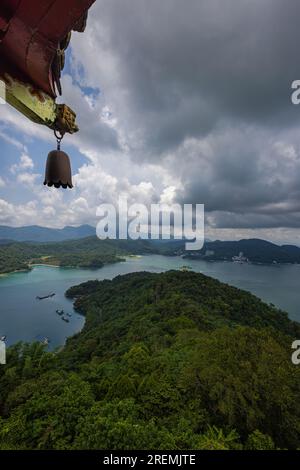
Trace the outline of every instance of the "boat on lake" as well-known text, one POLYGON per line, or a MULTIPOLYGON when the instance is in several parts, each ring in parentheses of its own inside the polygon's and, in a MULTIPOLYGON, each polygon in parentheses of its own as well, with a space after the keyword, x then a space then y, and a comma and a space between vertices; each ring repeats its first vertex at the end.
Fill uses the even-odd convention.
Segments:
POLYGON ((69 323, 69 319, 63 316, 62 319, 64 321, 68 323, 69 323))
POLYGON ((56 294, 54 293, 50 293, 52 294, 49 294, 45 296, 36 296, 37 301, 38 300, 42 300, 54 297, 56 294))
POLYGON ((61 310, 57 309, 56 312, 59 316, 63 315, 64 314, 64 310, 61 310))

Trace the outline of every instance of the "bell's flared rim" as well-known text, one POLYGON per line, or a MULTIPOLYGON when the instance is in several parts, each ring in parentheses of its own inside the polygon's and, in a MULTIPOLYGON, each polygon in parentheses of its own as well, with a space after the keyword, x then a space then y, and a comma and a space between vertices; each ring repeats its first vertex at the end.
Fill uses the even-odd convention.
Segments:
POLYGON ((73 182, 62 182, 61 180, 57 181, 49 181, 45 180, 43 184, 46 186, 50 187, 55 186, 53 187, 58 188, 62 187, 64 189, 70 188, 71 189, 74 187, 72 183, 73 182))

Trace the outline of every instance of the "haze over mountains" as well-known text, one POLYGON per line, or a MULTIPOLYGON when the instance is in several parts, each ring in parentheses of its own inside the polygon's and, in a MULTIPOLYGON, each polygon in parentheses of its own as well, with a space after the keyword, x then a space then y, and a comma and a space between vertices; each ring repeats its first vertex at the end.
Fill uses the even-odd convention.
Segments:
MULTIPOLYGON (((202 250, 196 251, 185 251, 185 240, 144 240, 134 241, 129 239, 127 240, 110 240, 109 242, 111 247, 115 246, 115 249, 125 249, 129 252, 136 253, 136 248, 141 253, 147 254, 161 252, 165 254, 183 255, 186 259, 203 259, 213 261, 231 261, 233 257, 239 255, 240 252, 252 262, 257 263, 300 263, 300 248, 292 245, 284 245, 280 246, 265 240, 257 239, 245 239, 237 241, 214 241, 206 240, 202 250)), ((61 242, 69 240, 82 240, 82 244, 81 249, 88 249, 97 242, 99 242, 99 250, 102 245, 100 241, 96 237, 95 228, 89 225, 82 225, 78 227, 68 226, 62 229, 54 229, 37 226, 18 227, 0 226, 0 245, 4 245, 12 242, 25 242, 42 243, 61 242)))
POLYGON ((77 239, 83 238, 95 235, 95 228, 89 225, 83 225, 76 227, 67 226, 62 229, 54 229, 34 225, 32 226, 16 227, 0 226, 0 240, 6 240, 22 242, 28 241, 33 242, 58 242, 66 240, 77 239))

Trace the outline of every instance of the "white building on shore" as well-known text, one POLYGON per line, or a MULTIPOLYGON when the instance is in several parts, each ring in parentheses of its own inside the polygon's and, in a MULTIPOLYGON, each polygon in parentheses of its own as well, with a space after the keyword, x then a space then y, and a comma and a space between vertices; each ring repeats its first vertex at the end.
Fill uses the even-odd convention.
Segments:
POLYGON ((248 263, 249 261, 249 259, 248 258, 244 256, 243 252, 240 252, 238 256, 234 256, 232 257, 232 261, 238 263, 248 263))

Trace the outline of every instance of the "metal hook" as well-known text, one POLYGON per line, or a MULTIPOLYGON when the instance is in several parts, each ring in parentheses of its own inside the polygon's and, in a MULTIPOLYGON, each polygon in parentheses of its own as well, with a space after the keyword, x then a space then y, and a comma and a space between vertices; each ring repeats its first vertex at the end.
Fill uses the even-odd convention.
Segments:
POLYGON ((64 136, 64 134, 62 132, 55 129, 54 132, 55 138, 56 136, 57 144, 57 150, 60 150, 60 145, 62 140, 64 136))

